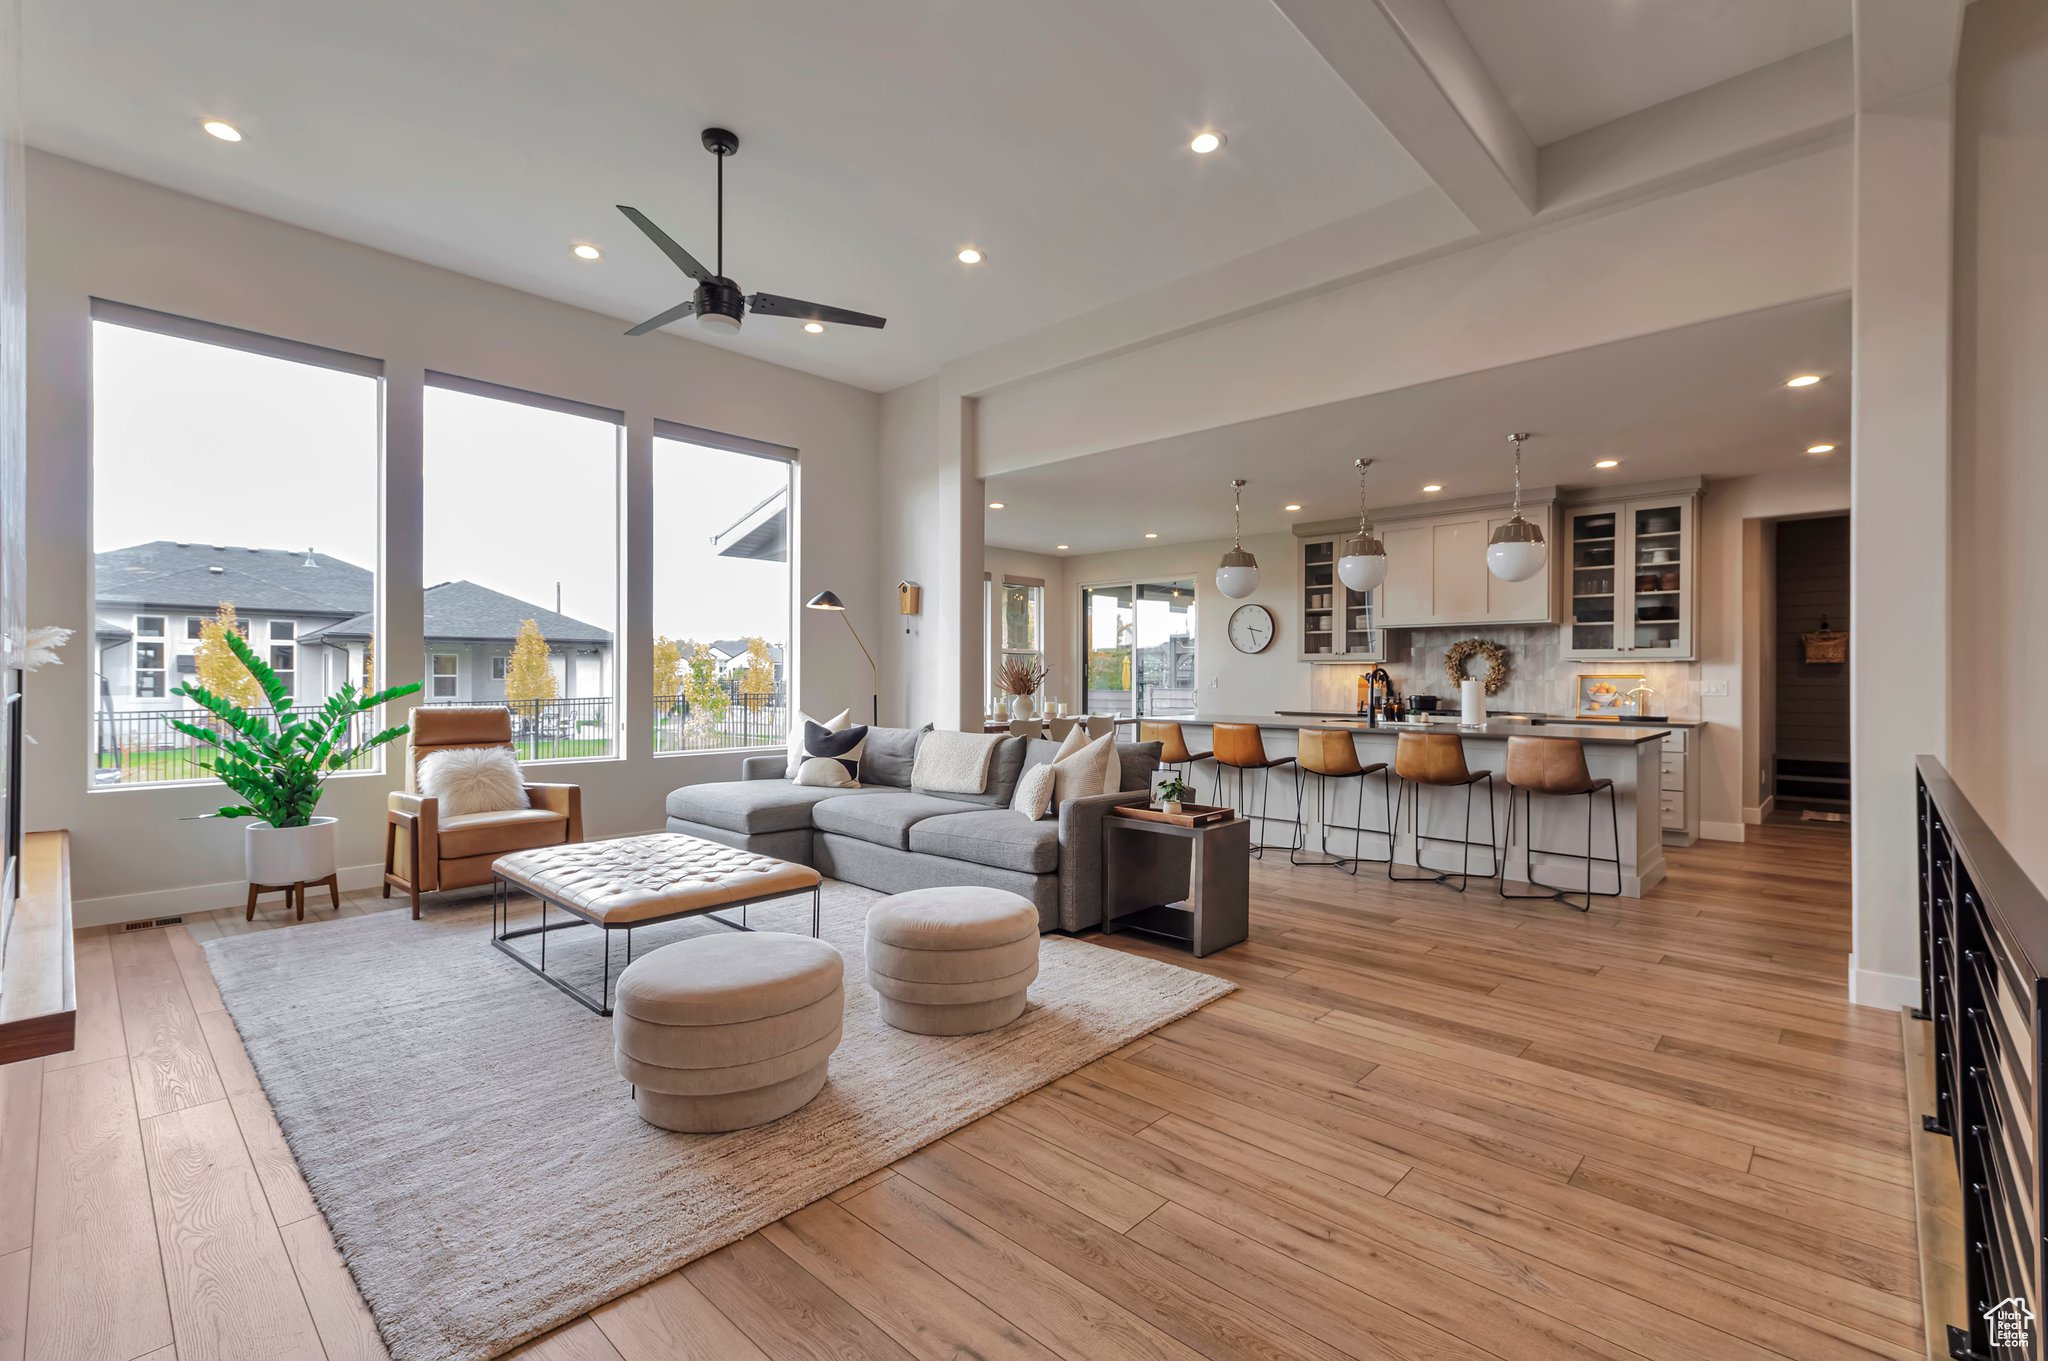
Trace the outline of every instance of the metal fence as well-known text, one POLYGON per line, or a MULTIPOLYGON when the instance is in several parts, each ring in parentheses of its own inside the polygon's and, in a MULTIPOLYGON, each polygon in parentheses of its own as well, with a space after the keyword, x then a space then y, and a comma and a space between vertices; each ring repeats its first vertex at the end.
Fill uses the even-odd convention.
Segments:
MULTIPOLYGON (((96 784, 158 783, 209 779, 208 747, 171 726, 174 718, 205 725, 214 722, 202 709, 167 709, 100 713, 96 718, 91 777, 96 784)), ((785 692, 746 693, 736 679, 722 681, 715 693, 694 703, 685 695, 659 696, 655 701, 653 751, 658 754, 749 747, 780 747, 786 740, 791 711, 785 692)), ((542 762, 610 755, 617 732, 615 702, 612 696, 583 696, 557 699, 501 702, 511 713, 515 751, 521 762, 542 762)), ((375 714, 353 719, 348 740, 356 742, 374 730, 375 714)), ((371 769, 377 757, 373 752, 353 762, 349 769, 371 769)), ((426 708, 471 705, 471 700, 425 701, 426 708)), ((269 708, 249 711, 268 720, 275 715, 269 708)))

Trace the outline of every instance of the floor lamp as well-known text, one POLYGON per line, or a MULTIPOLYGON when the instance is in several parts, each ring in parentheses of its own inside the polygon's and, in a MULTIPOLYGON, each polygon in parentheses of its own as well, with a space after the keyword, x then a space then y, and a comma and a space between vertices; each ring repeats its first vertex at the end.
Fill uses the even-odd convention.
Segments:
POLYGON ((805 603, 807 608, 835 612, 842 618, 870 666, 871 682, 872 723, 879 725, 879 697, 878 672, 873 658, 852 625, 842 601, 830 589, 818 593, 805 603))

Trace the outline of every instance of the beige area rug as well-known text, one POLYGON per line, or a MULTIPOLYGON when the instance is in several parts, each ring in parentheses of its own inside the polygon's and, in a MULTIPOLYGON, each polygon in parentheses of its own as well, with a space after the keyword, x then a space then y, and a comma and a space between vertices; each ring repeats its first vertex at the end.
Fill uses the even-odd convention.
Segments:
MULTIPOLYGON (((772 1124, 724 1135, 675 1135, 643 1124, 612 1067, 611 1026, 489 946, 489 906, 434 908, 418 923, 402 910, 207 941, 213 973, 284 1132, 396 1361, 480 1361, 560 1324, 846 1185, 1010 1101, 1228 993, 1234 985, 1194 971, 1058 936, 1044 937, 1029 1010, 1011 1026, 979 1037, 909 1036, 882 1025, 864 975, 862 928, 866 906, 880 895, 847 884, 826 884, 823 934, 847 959, 847 1018, 825 1090, 800 1112, 772 1124)), ((596 990, 595 930, 552 933, 548 963, 596 990)), ((752 926, 809 934, 809 896, 750 910, 752 926)), ((662 943, 726 928, 699 919, 635 932, 635 957, 662 943)))

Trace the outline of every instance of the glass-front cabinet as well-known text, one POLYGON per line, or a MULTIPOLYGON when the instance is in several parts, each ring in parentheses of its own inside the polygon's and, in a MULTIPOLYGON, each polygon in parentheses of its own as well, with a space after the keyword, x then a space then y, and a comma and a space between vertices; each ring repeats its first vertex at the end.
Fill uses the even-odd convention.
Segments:
POLYGON ((1564 653, 1571 659, 1626 658, 1690 659, 1694 656, 1693 617, 1696 493, 1687 492, 1607 504, 1568 507, 1565 514, 1569 576, 1564 629, 1564 653))
POLYGON ((1345 587, 1336 575, 1335 564, 1343 537, 1304 538, 1300 543, 1301 563, 1300 658, 1312 662, 1376 662, 1384 659, 1384 633, 1378 623, 1379 591, 1357 592, 1345 587))

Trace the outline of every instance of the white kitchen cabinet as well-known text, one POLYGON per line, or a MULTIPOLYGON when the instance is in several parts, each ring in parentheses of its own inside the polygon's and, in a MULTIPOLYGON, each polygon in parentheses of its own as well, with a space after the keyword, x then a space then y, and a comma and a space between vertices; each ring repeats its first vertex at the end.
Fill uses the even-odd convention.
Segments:
POLYGON ((1686 492, 1565 508, 1563 655, 1568 659, 1691 660, 1694 656, 1694 592, 1697 492, 1686 492))
POLYGON ((1298 548, 1301 556, 1300 658, 1309 662, 1342 663, 1378 662, 1384 659, 1384 634, 1377 618, 1382 587, 1368 593, 1352 591, 1337 579, 1334 565, 1344 537, 1303 538, 1298 548))
MULTIPOLYGON (((1380 625, 1384 628, 1415 628, 1552 621, 1550 564, 1525 583, 1499 581, 1487 568, 1486 551, 1493 531, 1511 517, 1509 509, 1498 507, 1455 512, 1423 520, 1388 523, 1380 529, 1389 557, 1389 575, 1381 590, 1380 625)), ((1545 529, 1546 538, 1554 541, 1549 504, 1524 505, 1524 516, 1545 529)))

